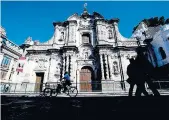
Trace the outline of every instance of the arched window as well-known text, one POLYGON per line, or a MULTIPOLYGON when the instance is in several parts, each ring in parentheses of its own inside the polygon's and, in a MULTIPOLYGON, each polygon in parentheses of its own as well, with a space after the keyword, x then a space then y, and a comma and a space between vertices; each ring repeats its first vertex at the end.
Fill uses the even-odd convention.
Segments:
POLYGON ((164 59, 166 58, 166 54, 162 47, 160 47, 159 50, 160 54, 163 60, 164 59))
POLYGON ((83 34, 82 37, 82 43, 91 43, 90 36, 90 34, 86 33, 88 34, 83 34))

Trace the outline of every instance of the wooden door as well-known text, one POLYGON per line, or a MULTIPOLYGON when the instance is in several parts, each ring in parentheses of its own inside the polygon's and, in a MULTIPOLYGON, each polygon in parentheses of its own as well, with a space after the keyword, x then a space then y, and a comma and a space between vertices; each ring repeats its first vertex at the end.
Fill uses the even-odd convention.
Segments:
POLYGON ((43 75, 45 74, 42 73, 37 73, 36 76, 36 82, 35 87, 35 91, 38 92, 42 90, 43 79, 43 75))
POLYGON ((80 73, 80 91, 87 91, 85 92, 89 91, 88 92, 92 91, 92 85, 91 87, 92 77, 92 73, 90 69, 86 68, 82 68, 81 72, 80 73))

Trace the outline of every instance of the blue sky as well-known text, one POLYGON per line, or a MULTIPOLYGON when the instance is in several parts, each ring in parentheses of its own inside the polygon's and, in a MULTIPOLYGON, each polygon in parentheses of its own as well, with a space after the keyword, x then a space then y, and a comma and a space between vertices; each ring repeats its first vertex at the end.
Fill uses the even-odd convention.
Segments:
MULTIPOLYGON (((51 2, 44 2, 40 1, 38 2, 1 2, 1 24, 6 30, 8 39, 12 40, 14 42, 19 45, 22 44, 27 37, 30 36, 35 40, 40 40, 38 41, 42 42, 46 41, 52 37, 54 31, 53 24, 51 24, 55 21, 62 21, 66 20, 69 16, 75 13, 81 14, 83 11, 83 4, 86 2, 55 2, 57 1, 51 2)), ((115 18, 119 18, 120 20, 119 25, 119 29, 122 35, 126 37, 130 37, 132 33, 133 27, 137 25, 139 22, 145 18, 158 17, 164 16, 165 18, 169 18, 169 2, 137 2, 139 1, 131 2, 116 2, 112 1, 108 2, 99 1, 95 2, 89 2, 88 0, 87 4, 88 4, 87 8, 89 13, 91 13, 95 11, 99 13, 105 17, 107 19, 115 18)))

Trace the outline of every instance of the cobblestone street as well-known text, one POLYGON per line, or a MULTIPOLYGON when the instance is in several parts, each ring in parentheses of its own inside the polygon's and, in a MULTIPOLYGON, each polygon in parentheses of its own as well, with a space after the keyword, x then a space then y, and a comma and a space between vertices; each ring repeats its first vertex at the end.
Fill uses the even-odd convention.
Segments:
POLYGON ((10 97, 2 96, 1 102, 2 116, 2 120, 36 120, 34 119, 43 120, 48 120, 59 119, 63 120, 72 119, 80 119, 78 120, 85 119, 124 119, 135 118, 133 115, 135 115, 140 118, 143 119, 154 119, 164 120, 164 118, 168 117, 169 100, 169 96, 153 97, 118 97, 120 96, 112 97, 79 97, 73 98, 67 97, 10 97))

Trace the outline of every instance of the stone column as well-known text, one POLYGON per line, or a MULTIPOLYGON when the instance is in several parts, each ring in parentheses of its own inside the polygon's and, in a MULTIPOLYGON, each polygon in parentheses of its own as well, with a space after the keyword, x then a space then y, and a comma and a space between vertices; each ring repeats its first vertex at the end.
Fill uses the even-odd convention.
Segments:
POLYGON ((110 55, 108 55, 108 60, 110 72, 110 79, 112 80, 113 79, 112 76, 112 64, 110 55))
POLYGON ((73 60, 71 55, 70 58, 70 71, 71 81, 73 77, 73 60))
POLYGON ((66 70, 65 69, 65 55, 63 55, 63 61, 62 59, 63 65, 63 70, 62 75, 64 78, 64 74, 66 70))
POLYGON ((75 82, 75 77, 76 73, 75 66, 75 60, 74 55, 71 55, 70 64, 70 68, 71 76, 71 80, 75 82))
POLYGON ((103 58, 103 56, 104 55, 100 54, 100 60, 101 68, 102 76, 102 80, 105 80, 104 73, 103 58))
POLYGON ((106 69, 106 79, 109 79, 108 67, 107 56, 108 55, 105 55, 105 59, 106 69))
POLYGON ((68 72, 69 66, 69 55, 67 55, 66 58, 66 72, 68 72))

